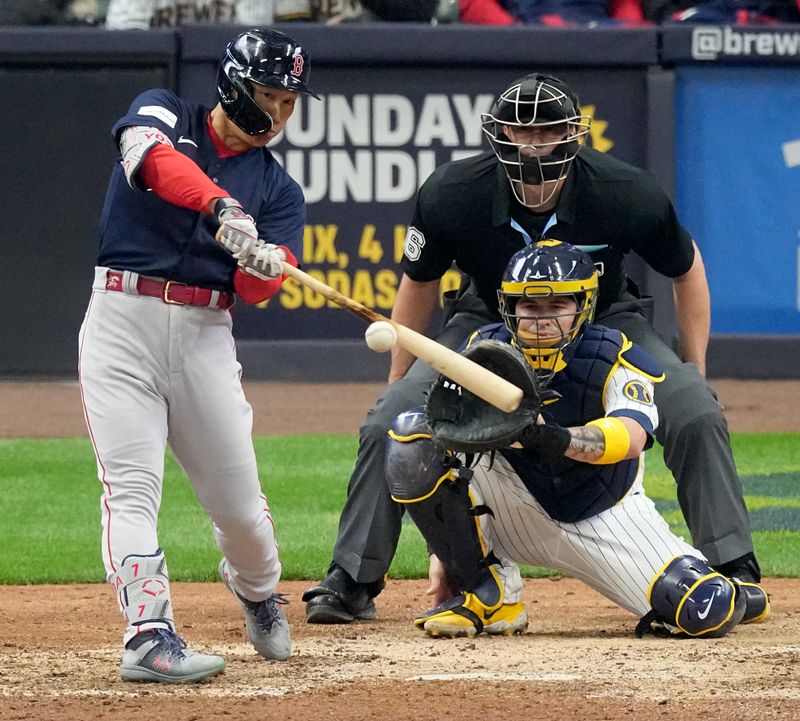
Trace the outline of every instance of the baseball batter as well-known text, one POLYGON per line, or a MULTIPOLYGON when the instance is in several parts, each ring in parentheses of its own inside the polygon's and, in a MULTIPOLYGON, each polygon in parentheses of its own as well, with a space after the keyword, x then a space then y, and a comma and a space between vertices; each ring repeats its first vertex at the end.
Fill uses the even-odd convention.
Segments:
POLYGON ((700 551, 673 535, 643 491, 644 450, 650 446, 657 421, 653 386, 665 377, 659 364, 618 331, 592 324, 598 292, 598 273, 588 256, 573 246, 549 239, 513 255, 505 272, 499 297, 504 322, 483 327, 471 338, 467 354, 485 341, 514 345, 521 365, 530 364, 537 376, 531 386, 550 389, 540 410, 522 410, 531 416, 500 421, 489 431, 467 395, 440 379, 431 392, 426 408, 400 414, 391 431, 387 452, 387 478, 393 499, 405 505, 432 550, 431 583, 436 600, 448 599, 417 617, 414 624, 432 635, 510 634, 523 631, 529 620, 520 599, 522 583, 517 563, 551 567, 582 580, 641 619, 636 634, 652 630, 695 636, 723 636, 739 623, 765 620, 769 613, 768 598, 759 585, 727 578, 711 569, 700 551), (453 451, 484 451, 473 465, 443 450, 440 441, 453 451))
POLYGON ((291 117, 299 93, 309 94, 309 55, 293 38, 274 30, 251 30, 238 35, 228 46, 218 68, 218 103, 213 109, 190 105, 168 90, 149 90, 138 97, 112 130, 120 152, 108 189, 100 223, 100 249, 91 298, 79 337, 79 371, 84 411, 101 481, 102 557, 126 624, 121 678, 131 681, 189 682, 203 680, 225 669, 222 657, 191 652, 175 631, 167 564, 156 533, 166 448, 169 444, 211 520, 217 544, 224 555, 218 572, 243 607, 249 639, 264 658, 282 660, 291 654, 291 636, 276 588, 282 571, 269 507, 260 485, 252 441, 252 411, 242 392, 229 311, 236 294, 247 302, 263 302, 281 289, 283 261, 295 264, 306 220, 302 191, 265 148, 291 117))

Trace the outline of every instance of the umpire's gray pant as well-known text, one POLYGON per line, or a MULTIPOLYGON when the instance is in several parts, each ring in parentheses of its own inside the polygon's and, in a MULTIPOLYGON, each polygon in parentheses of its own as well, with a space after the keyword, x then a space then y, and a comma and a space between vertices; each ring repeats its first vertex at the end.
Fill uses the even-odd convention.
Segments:
MULTIPOLYGON (((620 330, 646 350, 664 366, 667 379, 656 386, 655 399, 661 420, 656 435, 664 450, 665 461, 677 481, 679 502, 696 547, 703 552, 713 566, 724 563, 753 551, 749 521, 730 446, 727 425, 714 393, 694 365, 681 362, 642 314, 640 302, 631 296, 628 300, 614 304, 597 317, 596 322, 620 330)), ((359 451, 341 517, 332 559, 358 582, 367 583, 382 577, 388 570, 394 555, 401 530, 402 507, 391 500, 385 479, 384 453, 388 429, 398 414, 424 402, 424 393, 439 374, 425 363, 416 361, 404 378, 388 385, 361 427, 359 451)), ((475 297, 468 296, 458 306, 437 340, 450 348, 458 348, 470 333, 482 325, 495 320, 475 297)))

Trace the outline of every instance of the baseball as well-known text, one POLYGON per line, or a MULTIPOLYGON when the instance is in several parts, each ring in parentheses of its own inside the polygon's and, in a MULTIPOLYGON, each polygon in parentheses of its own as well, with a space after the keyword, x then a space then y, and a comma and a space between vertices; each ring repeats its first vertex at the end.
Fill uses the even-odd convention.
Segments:
POLYGON ((367 344, 370 349, 376 352, 384 352, 389 351, 397 340, 397 336, 396 331, 393 325, 387 321, 377 321, 369 325, 365 332, 365 339, 367 344))

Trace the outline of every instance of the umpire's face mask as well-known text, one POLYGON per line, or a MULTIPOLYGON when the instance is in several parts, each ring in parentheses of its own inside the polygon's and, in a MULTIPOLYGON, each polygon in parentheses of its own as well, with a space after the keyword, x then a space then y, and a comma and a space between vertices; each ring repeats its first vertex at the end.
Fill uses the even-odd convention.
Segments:
POLYGON ((568 174, 571 165, 580 148, 575 131, 567 122, 529 126, 502 124, 492 146, 508 177, 515 196, 519 202, 527 207, 535 208, 545 205, 555 196, 568 174))
POLYGON ((589 133, 591 118, 580 113, 572 99, 556 86, 544 81, 530 82, 526 80, 510 87, 499 97, 491 111, 482 115, 482 129, 508 177, 517 200, 527 207, 536 208, 546 204, 555 196, 568 174, 572 162, 580 149, 582 138, 589 133))

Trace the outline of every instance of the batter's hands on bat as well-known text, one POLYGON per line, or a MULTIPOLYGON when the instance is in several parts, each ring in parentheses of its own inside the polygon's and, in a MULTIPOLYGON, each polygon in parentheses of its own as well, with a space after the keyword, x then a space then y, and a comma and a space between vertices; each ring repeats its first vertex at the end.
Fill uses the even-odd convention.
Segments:
POLYGON ((258 232, 253 218, 245 212, 241 204, 233 198, 219 198, 214 205, 214 212, 220 225, 216 235, 217 241, 230 252, 233 257, 240 261, 244 260, 256 249, 263 244, 258 237, 258 232))
POLYGON ((283 276, 283 263, 287 258, 285 250, 280 246, 259 241, 259 245, 254 248, 246 257, 239 259, 239 265, 244 272, 265 280, 270 280, 283 276))

